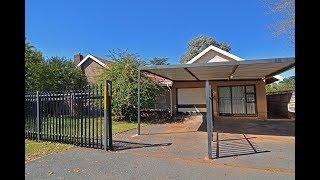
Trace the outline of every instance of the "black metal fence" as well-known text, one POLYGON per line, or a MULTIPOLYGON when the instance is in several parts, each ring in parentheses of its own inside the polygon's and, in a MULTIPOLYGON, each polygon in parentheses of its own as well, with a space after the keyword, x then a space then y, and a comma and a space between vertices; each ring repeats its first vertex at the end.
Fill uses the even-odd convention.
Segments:
POLYGON ((63 91, 31 92, 27 92, 25 95, 25 136, 27 139, 38 140, 42 140, 75 144, 75 145, 96 148, 103 148, 102 141, 103 143, 104 117, 104 92, 103 85, 96 85, 94 86, 90 86, 80 89, 75 89, 63 91))

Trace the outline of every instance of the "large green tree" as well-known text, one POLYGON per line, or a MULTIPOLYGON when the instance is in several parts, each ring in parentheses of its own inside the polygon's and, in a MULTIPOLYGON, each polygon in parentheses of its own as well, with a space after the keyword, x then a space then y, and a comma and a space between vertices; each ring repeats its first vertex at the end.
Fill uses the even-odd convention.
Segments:
MULTIPOLYGON (((147 63, 141 60, 136 54, 126 52, 124 53, 119 53, 111 55, 112 59, 112 64, 110 68, 105 68, 97 79, 97 83, 102 83, 106 80, 111 80, 112 84, 112 110, 114 115, 123 118, 127 120, 135 120, 136 118, 137 97, 138 85, 137 81, 138 79, 138 67, 147 63)), ((142 73, 141 74, 141 97, 140 99, 142 107, 153 107, 155 102, 155 98, 158 92, 158 88, 155 82, 150 79, 149 77, 142 73)))
POLYGON ((211 45, 215 46, 228 52, 230 52, 231 48, 227 43, 223 42, 219 42, 217 41, 213 38, 208 36, 201 35, 191 39, 188 43, 187 48, 187 52, 182 55, 180 59, 180 63, 186 63, 198 54, 211 45))
POLYGON ((37 49, 27 42, 25 44, 25 84, 26 88, 31 90, 36 89, 40 86, 40 78, 44 72, 44 64, 45 62, 41 52, 37 50, 37 49))
POLYGON ((151 65, 169 65, 168 61, 167 63, 168 58, 156 57, 155 57, 151 59, 150 62, 151 65))
POLYGON ((43 85, 43 89, 54 90, 65 89, 69 88, 80 87, 87 85, 87 82, 85 74, 79 69, 74 65, 72 61, 65 58, 56 57, 52 57, 47 61, 46 65, 45 70, 46 68, 46 73, 43 77, 46 81, 43 85))
POLYGON ((27 91, 34 91, 55 90, 59 90, 69 88, 76 86, 82 86, 86 85, 86 78, 84 74, 80 69, 76 68, 72 61, 64 58, 54 57, 47 60, 44 59, 41 52, 28 43, 26 41, 25 46, 25 77, 26 87, 27 91))

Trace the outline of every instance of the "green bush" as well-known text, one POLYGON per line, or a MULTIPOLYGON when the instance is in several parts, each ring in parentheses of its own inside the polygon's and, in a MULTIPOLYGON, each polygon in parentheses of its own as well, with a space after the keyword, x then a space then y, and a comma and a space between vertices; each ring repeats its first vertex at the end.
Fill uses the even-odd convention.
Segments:
MULTIPOLYGON (((111 67, 103 70, 101 74, 97 79, 97 83, 102 83, 109 79, 112 83, 112 112, 114 116, 119 117, 125 118, 127 120, 132 121, 136 120, 137 114, 137 106, 138 78, 138 67, 147 63, 142 61, 137 55, 125 52, 127 53, 114 54, 116 53, 112 53, 112 63, 111 67)), ((155 102, 155 98, 158 92, 158 87, 155 82, 145 75, 146 74, 141 73, 140 100, 142 107, 153 107, 155 102)))

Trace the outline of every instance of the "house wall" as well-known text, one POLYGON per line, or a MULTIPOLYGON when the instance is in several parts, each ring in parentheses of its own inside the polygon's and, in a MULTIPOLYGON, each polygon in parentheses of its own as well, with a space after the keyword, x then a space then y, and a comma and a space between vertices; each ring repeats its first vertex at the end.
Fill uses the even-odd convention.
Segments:
MULTIPOLYGON (((253 80, 251 81, 210 81, 211 86, 213 95, 212 94, 213 100, 213 112, 215 117, 219 117, 223 118, 223 116, 219 116, 218 110, 217 93, 218 86, 225 86, 244 85, 255 85, 256 91, 257 114, 257 116, 243 117, 240 118, 259 119, 267 119, 267 108, 266 97, 265 86, 265 82, 261 80, 253 80)), ((178 94, 178 89, 183 88, 204 88, 205 86, 205 82, 203 81, 197 82, 189 81, 186 81, 182 82, 174 82, 172 87, 173 97, 173 112, 176 114, 178 111, 178 98, 180 98, 176 95, 178 94)), ((234 118, 236 119, 240 117, 227 117, 230 118, 234 118)), ((197 96, 196 92, 194 96, 197 96)))
POLYGON ((99 64, 95 61, 91 59, 89 59, 85 61, 81 66, 81 68, 84 72, 86 76, 89 83, 95 83, 96 81, 96 79, 95 78, 100 75, 102 70, 104 67, 99 64))
POLYGON ((216 62, 231 61, 235 61, 235 60, 231 58, 219 53, 212 50, 209 51, 193 63, 206 63, 210 61, 211 62, 216 62))

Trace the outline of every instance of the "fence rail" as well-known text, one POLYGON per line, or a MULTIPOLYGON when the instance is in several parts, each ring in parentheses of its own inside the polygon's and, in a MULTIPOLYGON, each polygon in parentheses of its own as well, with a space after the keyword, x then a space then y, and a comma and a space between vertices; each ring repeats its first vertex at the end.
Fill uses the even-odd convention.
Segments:
POLYGON ((88 147, 97 148, 103 148, 104 113, 104 108, 103 103, 104 99, 103 92, 103 85, 96 85, 94 86, 87 86, 86 88, 63 91, 30 92, 25 93, 25 137, 34 140, 43 140, 67 143, 88 147))

